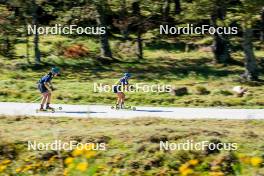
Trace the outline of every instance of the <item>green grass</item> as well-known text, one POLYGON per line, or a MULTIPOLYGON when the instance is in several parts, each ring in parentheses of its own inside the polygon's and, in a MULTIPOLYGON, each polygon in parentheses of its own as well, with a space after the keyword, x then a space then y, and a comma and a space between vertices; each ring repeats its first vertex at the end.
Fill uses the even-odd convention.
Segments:
MULTIPOLYGON (((0 58, 1 67, 0 72, 0 101, 30 102, 41 96, 36 88, 36 82, 54 65, 59 66, 62 70, 62 76, 54 79, 54 85, 58 90, 53 93, 54 103, 87 104, 111 104, 115 103, 116 94, 110 93, 93 93, 93 87, 94 83, 114 84, 122 75, 122 73, 129 71, 134 75, 129 83, 133 84, 140 83, 149 84, 170 85, 176 88, 181 87, 188 87, 188 95, 182 96, 174 96, 168 93, 146 93, 142 92, 131 93, 127 93, 127 100, 128 104, 138 105, 164 106, 181 106, 200 107, 217 106, 230 107, 259 108, 263 106, 264 102, 261 97, 264 87, 263 85, 243 84, 235 81, 244 70, 242 66, 235 65, 227 66, 212 63, 212 54, 198 51, 185 52, 178 50, 174 46, 162 47, 158 44, 147 44, 144 51, 145 55, 144 59, 138 62, 134 56, 129 57, 127 53, 120 53, 116 48, 118 41, 113 40, 111 44, 114 51, 114 55, 121 61, 117 63, 105 63, 99 58, 95 56, 99 51, 99 42, 97 39, 85 38, 69 38, 61 36, 41 36, 40 43, 41 50, 44 54, 42 67, 37 67, 32 64, 27 63, 27 59, 21 57, 25 55, 25 43, 22 42, 16 45, 16 52, 17 56, 22 56, 15 59, 0 58), (66 58, 61 55, 57 55, 56 47, 59 42, 65 46, 69 46, 76 43, 81 44, 88 48, 90 54, 86 57, 80 58, 66 58), (233 95, 232 88, 237 85, 241 85, 247 87, 250 93, 243 97, 239 98, 233 95), (197 90, 199 87, 208 90, 208 94, 200 94, 197 90)), ((242 61, 243 57, 242 53, 238 52, 232 55, 237 61, 242 61)), ((264 55, 262 51, 256 51, 256 55, 260 58, 264 55)), ((30 54, 30 62, 34 63, 32 56, 33 54, 31 45, 30 54)), ((30 41, 32 44, 32 37, 30 41)))
MULTIPOLYGON (((264 126, 264 121, 242 120, 175 120, 151 118, 144 118, 127 120, 105 119, 82 119, 31 117, 0 117, 0 152, 4 152, 0 157, 0 162, 7 159, 13 160, 5 172, 14 173, 15 169, 38 163, 44 168, 31 168, 31 171, 26 171, 24 175, 34 175, 38 174, 47 175, 61 175, 62 171, 60 159, 59 157, 47 167, 45 165, 50 158, 59 155, 55 152, 49 151, 27 151, 27 141, 34 141, 46 143, 52 142, 56 139, 65 142, 76 140, 82 143, 89 142, 96 142, 106 143, 106 151, 97 151, 97 156, 94 165, 105 168, 97 171, 99 175, 118 175, 117 172, 121 175, 158 175, 165 171, 168 174, 177 175, 180 166, 191 159, 195 159, 199 160, 199 164, 195 170, 195 172, 205 175, 212 171, 212 165, 220 160, 222 171, 227 175, 234 175, 233 170, 228 167, 237 162, 235 158, 241 156, 263 156, 263 144, 262 140, 264 136, 263 128, 264 126), (181 143, 191 139, 196 142, 217 140, 226 143, 238 143, 238 148, 235 152, 221 151, 220 153, 210 154, 203 151, 176 151, 164 152, 159 150, 159 140, 168 141, 171 143, 181 143), (226 159, 230 157, 234 159, 226 159)), ((264 173, 263 168, 254 167, 247 165, 242 165, 243 175, 251 175, 264 173)), ((64 159, 71 155, 71 151, 62 151, 60 156, 64 159)))

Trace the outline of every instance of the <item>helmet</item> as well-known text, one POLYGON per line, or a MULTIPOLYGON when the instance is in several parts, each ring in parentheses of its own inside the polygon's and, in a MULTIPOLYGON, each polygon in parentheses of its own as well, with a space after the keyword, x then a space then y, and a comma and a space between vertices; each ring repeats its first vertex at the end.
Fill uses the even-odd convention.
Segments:
POLYGON ((130 76, 131 78, 131 74, 129 73, 124 73, 124 76, 129 78, 130 76))
POLYGON ((55 74, 59 74, 60 73, 60 69, 57 67, 53 67, 51 70, 51 72, 55 74))

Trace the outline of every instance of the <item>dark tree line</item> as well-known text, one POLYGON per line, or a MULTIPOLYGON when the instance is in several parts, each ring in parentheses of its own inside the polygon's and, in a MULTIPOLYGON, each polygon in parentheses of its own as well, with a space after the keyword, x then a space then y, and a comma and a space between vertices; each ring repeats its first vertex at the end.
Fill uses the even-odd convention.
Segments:
MULTIPOLYGON (((135 41, 136 45, 136 54, 139 59, 144 59, 144 34, 158 28, 160 24, 176 25, 189 23, 202 24, 209 24, 214 27, 223 26, 238 26, 240 33, 235 37, 241 37, 241 47, 244 53, 245 62, 245 69, 244 78, 250 80, 257 80, 259 76, 259 70, 254 51, 253 42, 257 40, 264 42, 264 1, 262 0, 198 0, 148 0, 144 1, 136 0, 118 0, 114 1, 100 0, 79 0, 75 1, 65 0, 66 1, 58 0, 54 1, 44 0, 32 0, 28 1, 24 0, 0 0, 1 10, 0 20, 1 54, 7 57, 11 57, 12 53, 12 47, 14 47, 16 36, 25 36, 27 40, 27 58, 29 58, 29 42, 28 37, 30 36, 25 35, 26 27, 29 24, 38 26, 43 25, 48 25, 55 22, 65 25, 74 23, 76 18, 84 24, 93 24, 107 28, 106 33, 100 36, 101 50, 101 57, 113 58, 113 54, 109 41, 114 33, 117 33, 117 28, 124 42, 130 40, 135 41), (89 14, 87 18, 82 15, 76 15, 76 13, 83 14, 89 14), (13 30, 14 26, 24 30, 13 30), (260 31, 256 32, 255 27, 260 31)), ((212 51, 214 55, 214 59, 216 63, 229 64, 232 62, 232 42, 230 42, 230 36, 226 35, 214 34, 213 36, 212 51)), ((37 32, 33 37, 34 55, 36 65, 41 62, 41 50, 39 46, 39 36, 37 32)), ((162 39, 168 38, 168 36, 158 36, 162 39)), ((172 36, 179 38, 182 36, 172 36)))

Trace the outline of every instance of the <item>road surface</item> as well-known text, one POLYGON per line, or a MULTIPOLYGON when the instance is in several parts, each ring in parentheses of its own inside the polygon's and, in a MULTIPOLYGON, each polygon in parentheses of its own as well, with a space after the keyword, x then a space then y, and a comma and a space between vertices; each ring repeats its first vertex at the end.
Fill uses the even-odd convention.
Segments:
POLYGON ((120 118, 124 119, 128 118, 153 117, 167 118, 178 119, 264 119, 264 109, 233 109, 211 108, 187 108, 165 107, 135 107, 138 108, 134 111, 130 110, 111 110, 110 106, 104 105, 61 105, 57 104, 52 107, 60 107, 64 108, 53 113, 49 112, 45 112, 37 113, 35 110, 39 108, 39 104, 25 103, 0 102, 0 115, 19 116, 37 116, 60 117, 65 117, 88 118, 92 117, 97 118, 120 118))

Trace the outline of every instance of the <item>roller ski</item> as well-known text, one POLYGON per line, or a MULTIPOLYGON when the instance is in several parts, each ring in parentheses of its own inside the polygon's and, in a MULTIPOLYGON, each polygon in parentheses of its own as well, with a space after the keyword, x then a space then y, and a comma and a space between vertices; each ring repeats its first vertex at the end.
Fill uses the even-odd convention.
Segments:
POLYGON ((62 110, 62 107, 56 108, 51 107, 47 107, 46 109, 41 108, 36 110, 36 113, 45 113, 49 112, 54 113, 58 111, 62 110))
POLYGON ((121 110, 119 109, 124 110, 131 110, 135 111, 136 109, 136 107, 132 106, 128 106, 120 105, 122 106, 116 105, 114 106, 112 106, 111 109, 116 110, 121 110))

